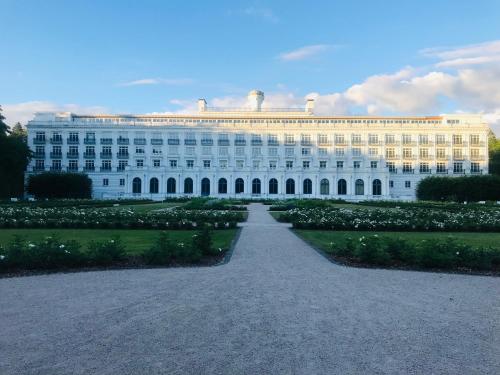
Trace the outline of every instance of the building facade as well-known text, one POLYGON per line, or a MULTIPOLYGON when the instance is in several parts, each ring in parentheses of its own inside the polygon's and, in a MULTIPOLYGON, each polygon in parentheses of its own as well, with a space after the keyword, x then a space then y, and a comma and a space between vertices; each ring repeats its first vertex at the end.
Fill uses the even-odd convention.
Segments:
POLYGON ((198 102, 199 113, 191 115, 78 115, 70 113, 38 113, 28 124, 28 143, 34 154, 28 173, 38 173, 42 171, 67 171, 87 173, 93 181, 93 197, 99 199, 133 197, 159 199, 167 197, 196 196, 263 198, 339 198, 356 201, 370 199, 393 199, 412 200, 419 180, 431 175, 458 176, 488 173, 488 126, 479 115, 447 115, 424 117, 335 116, 314 116, 314 101, 308 99, 305 110, 291 109, 262 108, 264 94, 258 90, 249 93, 249 106, 245 108, 210 108, 202 98, 198 102))

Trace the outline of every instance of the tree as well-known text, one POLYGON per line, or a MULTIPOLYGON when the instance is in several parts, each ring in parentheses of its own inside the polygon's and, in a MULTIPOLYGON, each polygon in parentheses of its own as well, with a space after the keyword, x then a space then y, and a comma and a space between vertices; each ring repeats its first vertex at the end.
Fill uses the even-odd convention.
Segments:
POLYGON ((75 173, 46 172, 30 176, 28 180, 27 191, 37 198, 60 198, 83 199, 91 198, 92 190, 92 180, 85 174, 75 173))
POLYGON ((17 122, 12 128, 11 133, 9 133, 13 136, 16 136, 24 138, 27 138, 27 133, 26 129, 22 126, 20 122, 17 122))
POLYGON ((14 127, 12 133, 5 122, 5 118, 1 112, 1 105, 0 107, 0 194, 0 198, 18 197, 22 197, 24 193, 24 173, 31 157, 31 152, 26 142, 26 132, 21 125, 14 127))
POLYGON ((489 159, 489 174, 500 175, 500 140, 497 139, 494 133, 490 129, 488 137, 489 159))

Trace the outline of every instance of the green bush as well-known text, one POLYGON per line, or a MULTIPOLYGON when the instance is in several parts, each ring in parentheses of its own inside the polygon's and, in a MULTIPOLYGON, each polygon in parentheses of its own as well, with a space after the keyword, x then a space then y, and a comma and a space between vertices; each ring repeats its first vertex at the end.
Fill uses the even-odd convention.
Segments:
POLYGON ((90 263, 101 266, 108 266, 114 263, 121 261, 125 258, 126 251, 124 246, 121 241, 119 237, 115 237, 108 241, 101 242, 91 241, 89 244, 89 249, 88 254, 90 263))
POLYGON ((85 174, 60 172, 62 173, 50 172, 45 172, 35 175, 31 175, 28 180, 27 191, 29 194, 34 195, 37 199, 42 198, 60 198, 83 199, 91 198, 92 192, 92 180, 85 174))
POLYGON ((216 254, 212 246, 213 241, 212 238, 212 234, 209 225, 205 225, 193 236, 192 243, 193 248, 198 249, 202 255, 212 255, 216 254))
POLYGON ((417 187, 416 193, 419 200, 444 201, 466 202, 489 201, 496 201, 500 200, 500 176, 492 175, 484 175, 480 176, 448 177, 442 177, 434 176, 425 178, 420 181, 417 187))
POLYGON ((144 259, 146 264, 155 265, 166 265, 171 264, 174 259, 179 256, 179 252, 178 245, 172 241, 171 241, 166 232, 161 232, 159 236, 154 245, 143 254, 144 259))

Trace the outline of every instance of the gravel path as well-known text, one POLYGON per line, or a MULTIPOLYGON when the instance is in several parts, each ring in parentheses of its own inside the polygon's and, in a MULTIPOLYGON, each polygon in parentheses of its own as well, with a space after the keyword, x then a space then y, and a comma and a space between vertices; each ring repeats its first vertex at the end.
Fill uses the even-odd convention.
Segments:
POLYGON ((492 277, 350 268, 331 264, 288 230, 287 225, 276 223, 261 204, 253 204, 230 263, 222 266, 206 268, 132 270, 62 274, 6 279, 0 279, 0 374, 232 374, 500 374, 500 279, 492 277))

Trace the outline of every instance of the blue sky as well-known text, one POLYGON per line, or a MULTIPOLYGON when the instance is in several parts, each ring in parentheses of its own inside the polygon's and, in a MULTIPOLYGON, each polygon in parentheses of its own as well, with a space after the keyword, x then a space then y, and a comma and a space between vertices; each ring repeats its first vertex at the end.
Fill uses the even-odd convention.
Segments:
POLYGON ((210 1, 42 1, 0 0, 2 55, 0 62, 0 102, 4 107, 8 122, 24 121, 36 110, 71 110, 83 112, 138 113, 187 111, 199 96, 218 104, 239 104, 250 89, 257 88, 266 92, 266 102, 293 105, 303 103, 306 95, 317 96, 320 110, 330 113, 425 114, 459 111, 483 112, 495 127, 500 117, 500 101, 497 97, 500 85, 500 1, 494 1, 316 1, 210 1))

